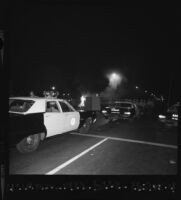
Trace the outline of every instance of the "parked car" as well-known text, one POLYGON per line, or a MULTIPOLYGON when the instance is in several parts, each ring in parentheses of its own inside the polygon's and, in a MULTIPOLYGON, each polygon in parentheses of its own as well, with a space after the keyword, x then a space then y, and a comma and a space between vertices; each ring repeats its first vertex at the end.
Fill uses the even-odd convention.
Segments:
POLYGON ((167 112, 169 116, 172 120, 178 120, 178 107, 181 105, 178 103, 173 105, 169 108, 168 108, 167 112))
POLYGON ((10 144, 15 144, 19 152, 25 153, 35 151, 38 147, 41 141, 42 141, 46 138, 75 130, 88 129, 84 127, 88 122, 91 124, 93 120, 93 113, 82 113, 76 110, 66 101, 62 99, 53 98, 25 97, 10 97, 9 100, 9 132, 10 144))
POLYGON ((158 115, 158 117, 160 121, 168 124, 168 122, 171 126, 171 124, 173 125, 177 125, 178 119, 178 108, 180 105, 181 104, 177 103, 173 105, 158 115))
POLYGON ((121 101, 118 101, 114 102, 114 103, 104 107, 103 109, 102 107, 102 112, 106 118, 109 118, 110 120, 117 119, 133 119, 137 117, 138 117, 138 109, 136 105, 137 104, 135 104, 131 102, 121 101))

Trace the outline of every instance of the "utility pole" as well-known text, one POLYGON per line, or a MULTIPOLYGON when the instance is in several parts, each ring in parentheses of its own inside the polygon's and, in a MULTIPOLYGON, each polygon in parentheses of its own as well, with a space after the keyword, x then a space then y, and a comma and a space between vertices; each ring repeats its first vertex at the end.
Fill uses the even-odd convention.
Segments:
MULTIPOLYGON (((0 180, 1 186, 1 198, 4 199, 5 183, 5 156, 4 158, 5 150, 5 130, 3 126, 1 127, 0 144, 0 166, 1 182, 0 180)), ((0 55, 1 53, 0 58, 0 69, 2 73, 3 70, 3 62, 4 46, 4 31, 0 29, 0 55)), ((5 105, 4 103, 3 101, 3 105, 5 105)), ((1 85, 3 85, 2 82, 1 85)), ((2 76, 1 79, 2 81, 2 76)))
POLYGON ((4 31, 2 30, 0 30, 0 51, 1 57, 0 61, 1 59, 1 64, 3 64, 4 48, 4 31))
POLYGON ((167 109, 170 107, 171 94, 172 90, 171 91, 172 87, 172 72, 170 76, 169 87, 168 96, 167 109))

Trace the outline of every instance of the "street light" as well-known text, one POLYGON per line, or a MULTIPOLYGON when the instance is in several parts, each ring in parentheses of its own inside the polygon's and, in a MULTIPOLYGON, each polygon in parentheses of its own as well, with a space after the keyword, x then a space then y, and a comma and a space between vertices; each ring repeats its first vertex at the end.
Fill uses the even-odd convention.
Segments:
POLYGON ((52 90, 55 90, 55 86, 52 86, 52 90))
POLYGON ((108 74, 108 76, 107 76, 109 80, 109 84, 111 88, 116 89, 117 87, 121 82, 123 77, 121 76, 122 75, 116 72, 112 72, 114 73, 108 74))
POLYGON ((139 87, 137 86, 134 87, 137 89, 139 89, 139 87))

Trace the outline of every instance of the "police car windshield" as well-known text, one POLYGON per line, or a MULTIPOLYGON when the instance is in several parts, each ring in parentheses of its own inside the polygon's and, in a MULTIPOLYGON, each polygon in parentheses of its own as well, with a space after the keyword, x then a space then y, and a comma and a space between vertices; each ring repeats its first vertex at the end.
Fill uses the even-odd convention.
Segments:
POLYGON ((34 103, 34 101, 32 100, 26 100, 14 99, 10 99, 9 102, 9 111, 14 112, 20 112, 20 113, 28 111, 30 108, 34 103))

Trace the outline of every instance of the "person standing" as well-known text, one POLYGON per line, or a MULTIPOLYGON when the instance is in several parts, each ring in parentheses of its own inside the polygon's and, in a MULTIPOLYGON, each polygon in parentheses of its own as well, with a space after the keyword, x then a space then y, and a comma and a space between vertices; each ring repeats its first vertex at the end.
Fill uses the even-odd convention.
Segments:
POLYGON ((37 97, 32 90, 31 92, 30 90, 30 97, 37 97))

